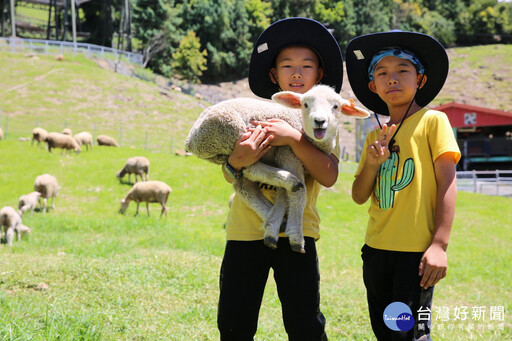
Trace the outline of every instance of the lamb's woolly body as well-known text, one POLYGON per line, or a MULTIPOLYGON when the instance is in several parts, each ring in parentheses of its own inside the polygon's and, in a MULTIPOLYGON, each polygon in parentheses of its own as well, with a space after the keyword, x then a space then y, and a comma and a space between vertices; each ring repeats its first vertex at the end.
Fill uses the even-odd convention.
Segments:
MULTIPOLYGON (((314 87, 302 95, 290 92, 282 92, 273 96, 274 100, 287 106, 300 109, 292 109, 270 101, 242 98, 223 101, 203 111, 189 133, 186 142, 187 149, 200 158, 219 164, 225 163, 232 152, 235 143, 251 124, 252 120, 263 121, 274 118, 285 120, 293 127, 304 132, 309 141, 319 149, 327 154, 331 153, 336 144, 338 119, 342 111, 346 114, 362 117, 368 115, 337 94, 330 87, 320 85, 314 87)), ((257 213, 263 222, 264 236, 266 244, 276 248, 281 222, 288 208, 288 216, 285 233, 290 239, 290 244, 294 250, 304 252, 304 243, 302 227, 302 215, 306 202, 303 165, 288 146, 272 147, 260 160, 243 171, 244 176, 234 182, 234 188, 243 201, 257 213), (263 196, 256 182, 262 182, 279 188, 274 206, 263 196)))
POLYGON ((60 187, 58 184, 57 179, 53 176, 49 174, 42 174, 44 175, 37 176, 35 180, 34 186, 34 190, 40 193, 43 200, 43 213, 46 213, 47 203, 47 199, 50 198, 52 199, 52 208, 55 209, 54 201, 58 194, 60 187))
POLYGON ((16 233, 18 242, 21 238, 21 233, 30 233, 30 228, 22 224, 21 216, 10 206, 4 206, 0 211, 0 227, 3 231, 7 245, 12 246, 14 238, 14 234, 16 233))
POLYGON ((78 145, 80 146, 85 145, 88 151, 90 147, 92 150, 92 141, 93 143, 92 135, 88 132, 86 130, 75 135, 74 138, 78 145))
POLYGON ((172 191, 171 187, 165 183, 160 181, 147 181, 143 182, 138 182, 134 184, 124 199, 121 200, 121 207, 120 212, 124 213, 131 201, 135 201, 137 204, 136 216, 138 213, 140 202, 146 202, 147 213, 149 217, 149 203, 159 203, 162 207, 161 215, 165 214, 167 217, 167 209, 166 205, 169 195, 172 191))
POLYGON ((39 201, 41 196, 40 192, 35 191, 30 193, 29 194, 23 195, 19 198, 18 213, 21 217, 25 212, 29 211, 34 212, 35 209, 39 201))
POLYGON ((35 127, 37 128, 34 128, 32 134, 32 138, 31 145, 33 145, 34 141, 37 141, 37 145, 39 146, 41 142, 45 142, 46 137, 48 134, 48 132, 44 129, 39 127, 35 127))
POLYGON ((109 136, 105 135, 99 135, 97 138, 98 145, 110 146, 119 147, 119 146, 116 140, 113 138, 109 136))
POLYGON ((141 181, 148 181, 148 175, 150 163, 146 157, 141 156, 137 156, 128 159, 125 164, 123 168, 116 175, 120 181, 127 173, 128 175, 128 180, 130 182, 131 174, 135 174, 135 182, 137 182, 137 176, 140 176, 141 181))
POLYGON ((64 134, 53 132, 47 133, 47 135, 45 140, 47 144, 49 153, 52 148, 61 148, 68 151, 73 150, 77 153, 81 153, 81 148, 72 136, 64 134))

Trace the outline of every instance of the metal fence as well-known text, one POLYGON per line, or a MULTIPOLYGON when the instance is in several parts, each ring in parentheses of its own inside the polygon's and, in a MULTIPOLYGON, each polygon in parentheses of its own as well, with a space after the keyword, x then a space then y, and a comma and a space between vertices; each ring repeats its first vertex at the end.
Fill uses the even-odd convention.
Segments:
POLYGON ((512 197, 512 170, 474 171, 457 171, 457 184, 458 190, 485 194, 512 197))
POLYGON ((64 51, 75 53, 82 53, 88 56, 96 56, 100 58, 108 57, 140 65, 142 65, 143 59, 142 54, 119 50, 107 47, 84 43, 75 43, 71 42, 46 40, 5 37, 0 37, 0 51, 9 51, 15 53, 28 53, 51 54, 59 53, 64 55, 64 51))

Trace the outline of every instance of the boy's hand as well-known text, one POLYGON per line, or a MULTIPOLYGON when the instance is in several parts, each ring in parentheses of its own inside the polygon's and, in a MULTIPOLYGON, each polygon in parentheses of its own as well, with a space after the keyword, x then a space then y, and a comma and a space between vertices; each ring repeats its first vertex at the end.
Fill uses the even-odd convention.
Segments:
POLYGON ((251 165, 256 162, 271 148, 270 143, 273 139, 273 136, 268 134, 267 130, 258 125, 257 127, 243 134, 235 144, 232 152, 228 159, 229 164, 236 170, 238 170, 251 165))
POLYGON ((371 144, 367 148, 367 161, 369 165, 375 166, 379 166, 387 160, 390 156, 390 152, 388 147, 391 140, 396 129, 396 125, 392 124, 390 128, 385 124, 384 124, 379 134, 378 140, 371 144))
POLYGON ((267 134, 273 137, 271 143, 272 146, 278 146, 289 145, 293 143, 293 141, 298 141, 301 137, 302 133, 292 127, 289 123, 283 120, 279 119, 270 119, 266 121, 254 121, 250 123, 257 125, 261 125, 267 132, 267 134))
POLYGON ((426 289, 438 283, 441 279, 445 277, 447 272, 447 255, 445 250, 440 246, 433 243, 425 252, 420 262, 419 269, 419 276, 423 276, 420 282, 420 286, 426 289))

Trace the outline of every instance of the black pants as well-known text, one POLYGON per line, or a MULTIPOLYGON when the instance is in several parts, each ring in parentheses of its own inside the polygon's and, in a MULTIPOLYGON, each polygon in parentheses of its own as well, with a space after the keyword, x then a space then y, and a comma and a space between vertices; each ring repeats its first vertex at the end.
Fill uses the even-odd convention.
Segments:
POLYGON ((433 287, 425 290, 419 286, 421 278, 418 274, 420 261, 424 252, 400 252, 375 249, 365 244, 362 249, 363 269, 363 277, 367 292, 368 307, 373 331, 379 341, 392 340, 430 340, 430 327, 433 287), (402 302, 409 306, 415 321, 414 328, 408 331, 394 331, 385 324, 383 314, 386 307, 393 302, 402 302))
POLYGON ((252 340, 257 330, 258 317, 264 291, 270 268, 273 268, 279 298, 282 306, 284 326, 290 340, 301 341, 327 340, 324 330, 325 326, 325 319, 319 308, 320 297, 319 288, 320 277, 315 242, 313 238, 306 238, 305 250, 306 254, 302 254, 291 251, 288 238, 280 238, 277 249, 273 250, 265 246, 263 241, 228 241, 226 247, 220 275, 220 294, 218 310, 218 326, 222 341, 234 340, 239 341, 252 340))

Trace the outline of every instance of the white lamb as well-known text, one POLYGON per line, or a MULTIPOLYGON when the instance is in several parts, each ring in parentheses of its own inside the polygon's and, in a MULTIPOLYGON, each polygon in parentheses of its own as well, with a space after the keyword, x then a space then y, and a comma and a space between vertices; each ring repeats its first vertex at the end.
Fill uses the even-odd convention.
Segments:
POLYGON ((35 209, 37 205, 40 200, 41 194, 40 192, 35 191, 28 194, 24 195, 23 195, 19 198, 18 213, 21 217, 26 211, 34 212, 35 209))
POLYGON ((61 133, 65 135, 67 135, 72 136, 72 132, 70 128, 64 128, 61 133))
POLYGON ((146 202, 147 215, 149 216, 149 203, 159 203, 162 207, 161 216, 165 213, 166 217, 168 209, 166 205, 169 195, 172 191, 171 187, 165 183, 160 181, 147 181, 143 182, 139 182, 135 183, 128 193, 125 198, 121 200, 121 206, 120 213, 124 214, 131 200, 137 203, 136 217, 138 214, 139 206, 140 202, 146 202))
POLYGON ((150 163, 146 157, 140 156, 135 156, 137 157, 132 157, 127 160, 124 166, 116 175, 120 182, 124 176, 128 173, 128 182, 130 182, 131 174, 135 174, 135 182, 137 182, 137 176, 140 176, 141 181, 148 181, 148 175, 150 163))
POLYGON ((98 145, 111 146, 115 147, 119 147, 119 146, 116 140, 113 138, 109 136, 105 135, 100 135, 97 137, 97 141, 98 145))
POLYGON ((4 139, 3 138, 3 131, 1 127, 0 129, 0 140, 4 139))
MULTIPOLYGON (((285 91, 276 94, 271 98, 278 103, 246 98, 233 99, 221 102, 208 108, 201 114, 189 133, 186 142, 186 148, 200 158, 219 164, 225 163, 232 151, 235 143, 251 124, 252 121, 262 121, 274 118, 283 119, 295 128, 303 131, 310 142, 325 153, 331 153, 336 144, 338 120, 341 113, 360 118, 369 117, 368 112, 354 106, 352 102, 345 100, 330 87, 323 85, 317 85, 304 94, 285 91)), ((306 200, 303 165, 288 146, 271 148, 259 161, 243 170, 243 176, 234 182, 235 190, 244 202, 256 212, 263 222, 265 245, 276 248, 281 222, 288 209, 285 233, 289 238, 293 251, 304 252, 304 241, 302 227, 302 215, 306 200), (261 193, 256 182, 262 182, 279 188, 274 206, 261 193)))
POLYGON ((0 211, 0 227, 3 231, 7 245, 12 246, 14 238, 14 234, 16 233, 18 242, 21 238, 21 234, 30 233, 30 228, 22 224, 21 216, 15 211, 15 209, 9 206, 4 206, 0 211))
POLYGON ((54 132, 50 132, 46 137, 45 141, 48 147, 48 150, 50 153, 52 148, 60 148, 64 151, 65 150, 69 151, 74 150, 77 154, 81 152, 81 148, 78 144, 73 138, 72 136, 64 134, 54 132))
POLYGON ((92 136, 89 132, 85 131, 84 131, 74 135, 75 142, 76 141, 79 146, 85 145, 88 152, 89 148, 93 149, 92 148, 92 143, 93 141, 92 136))
POLYGON ((60 187, 58 184, 57 179, 53 176, 49 174, 44 174, 36 177, 34 185, 34 190, 40 193, 43 200, 43 213, 46 213, 47 209, 47 199, 50 198, 52 199, 52 206, 51 204, 52 209, 55 209, 54 201, 57 196, 60 187))
POLYGON ((38 127, 37 127, 33 129, 32 136, 32 140, 31 145, 33 145, 34 141, 37 141, 37 145, 39 146, 41 142, 45 142, 46 137, 48 134, 48 133, 45 129, 38 127))

